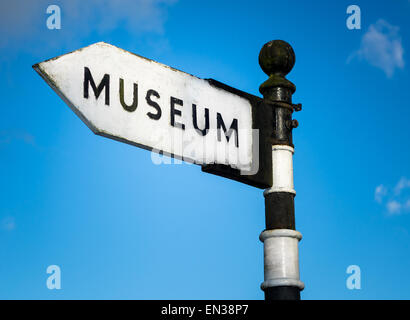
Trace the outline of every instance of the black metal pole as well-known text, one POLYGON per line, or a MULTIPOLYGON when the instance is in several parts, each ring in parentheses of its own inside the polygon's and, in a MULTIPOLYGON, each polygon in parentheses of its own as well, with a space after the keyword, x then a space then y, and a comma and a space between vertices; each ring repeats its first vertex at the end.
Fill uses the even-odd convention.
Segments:
POLYGON ((284 41, 276 40, 266 43, 260 51, 259 62, 262 69, 270 78, 259 87, 264 99, 259 111, 263 117, 264 129, 271 133, 267 138, 272 146, 272 178, 273 182, 272 187, 264 191, 265 203, 266 230, 262 233, 260 239, 264 242, 265 268, 265 280, 262 285, 265 295, 265 300, 299 300, 301 291, 305 285, 299 280, 298 242, 302 237, 295 229, 295 217, 294 202, 295 192, 293 186, 293 167, 292 158, 294 147, 292 139, 292 129, 298 126, 297 121, 292 119, 292 112, 301 110, 301 105, 292 105, 292 95, 296 89, 295 85, 285 78, 294 66, 295 60, 295 55, 291 46, 284 41))

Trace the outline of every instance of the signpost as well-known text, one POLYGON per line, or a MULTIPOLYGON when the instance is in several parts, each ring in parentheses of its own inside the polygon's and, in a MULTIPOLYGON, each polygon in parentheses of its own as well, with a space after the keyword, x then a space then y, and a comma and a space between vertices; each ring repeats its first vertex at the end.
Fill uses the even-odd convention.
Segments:
POLYGON ((292 105, 291 96, 295 89, 294 85, 283 77, 293 68, 294 56, 292 48, 285 42, 279 40, 270 42, 263 47, 259 59, 261 67, 271 77, 260 88, 264 100, 211 79, 201 79, 102 42, 98 43, 32 66, 93 132, 100 135, 200 165, 205 172, 216 174, 264 189, 266 209, 266 229, 260 236, 265 248, 265 280, 262 286, 266 299, 299 299, 303 284, 299 279, 297 243, 301 236, 294 228, 292 153, 293 149, 291 133, 297 123, 291 116, 294 109, 300 109, 300 105, 292 105))

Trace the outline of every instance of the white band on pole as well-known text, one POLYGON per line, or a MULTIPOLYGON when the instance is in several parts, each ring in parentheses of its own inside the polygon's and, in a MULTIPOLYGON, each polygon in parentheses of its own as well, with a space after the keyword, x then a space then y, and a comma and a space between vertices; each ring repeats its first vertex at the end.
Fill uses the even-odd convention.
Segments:
POLYGON ((292 157, 294 152, 294 148, 286 145, 272 145, 272 166, 273 182, 272 187, 264 191, 264 195, 274 192, 287 192, 291 193, 296 194, 294 187, 293 178, 293 161, 292 157))
POLYGON ((288 229, 275 229, 271 230, 266 230, 262 232, 259 238, 264 244, 264 281, 261 285, 262 290, 263 290, 269 287, 284 286, 294 286, 303 290, 304 286, 304 283, 300 281, 299 272, 298 243, 302 237, 301 233, 297 231, 288 229))

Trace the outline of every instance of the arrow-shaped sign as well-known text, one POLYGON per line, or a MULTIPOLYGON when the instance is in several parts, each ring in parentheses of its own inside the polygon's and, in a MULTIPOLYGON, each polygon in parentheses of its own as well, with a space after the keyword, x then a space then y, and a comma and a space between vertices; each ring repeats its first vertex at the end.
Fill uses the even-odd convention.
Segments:
POLYGON ((214 86, 207 81, 134 54, 103 42, 100 42, 32 66, 94 133, 201 165, 208 164, 219 164, 246 171, 252 167, 254 138, 252 134, 252 107, 249 101, 241 96, 214 86))

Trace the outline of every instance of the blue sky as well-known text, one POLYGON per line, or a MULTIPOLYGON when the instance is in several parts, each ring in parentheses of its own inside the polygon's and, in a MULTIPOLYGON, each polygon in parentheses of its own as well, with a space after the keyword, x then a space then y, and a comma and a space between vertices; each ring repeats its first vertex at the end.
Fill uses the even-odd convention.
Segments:
POLYGON ((149 152, 94 135, 32 69, 33 64, 101 40, 203 78, 213 78, 258 96, 258 86, 267 79, 258 65, 259 50, 268 40, 283 39, 292 45, 296 54, 296 65, 288 77, 298 87, 293 101, 303 103, 303 111, 294 115, 301 125, 294 132, 295 153, 296 227, 304 235, 300 245, 301 280, 306 284, 302 299, 409 299, 410 275, 410 155, 409 62, 410 2, 406 0, 388 1, 166 1, 76 1, 0 1, 0 92, 1 96, 0 125, 0 299, 264 299, 259 286, 263 279, 263 248, 257 237, 264 228, 264 202, 261 190, 201 172, 200 167, 191 165, 153 165, 149 152), (47 7, 51 4, 60 5, 62 18, 60 31, 46 29, 47 7), (61 290, 49 290, 46 286, 48 265, 58 265, 61 269, 61 290), (346 286, 348 265, 358 265, 361 270, 361 290, 349 290, 346 286), (348 30, 346 8, 352 4, 360 5, 361 30, 348 30))

